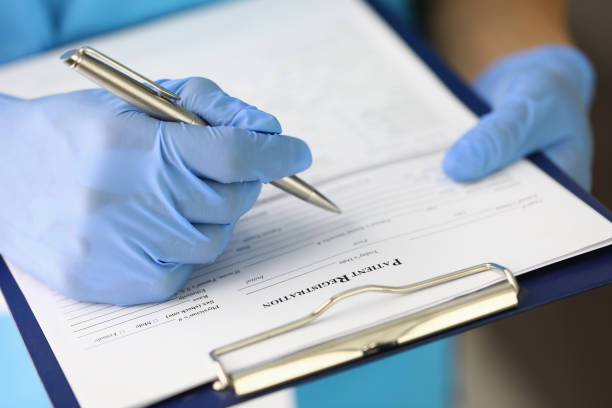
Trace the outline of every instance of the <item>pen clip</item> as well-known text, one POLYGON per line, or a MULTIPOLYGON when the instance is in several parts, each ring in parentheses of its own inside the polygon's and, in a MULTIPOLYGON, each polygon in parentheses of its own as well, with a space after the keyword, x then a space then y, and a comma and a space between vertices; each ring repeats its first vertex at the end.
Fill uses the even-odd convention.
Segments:
POLYGON ((127 75, 140 81, 146 85, 152 91, 159 96, 171 101, 181 100, 179 96, 145 77, 141 75, 113 59, 91 47, 86 46, 79 49, 81 53, 87 54, 111 66, 127 75))

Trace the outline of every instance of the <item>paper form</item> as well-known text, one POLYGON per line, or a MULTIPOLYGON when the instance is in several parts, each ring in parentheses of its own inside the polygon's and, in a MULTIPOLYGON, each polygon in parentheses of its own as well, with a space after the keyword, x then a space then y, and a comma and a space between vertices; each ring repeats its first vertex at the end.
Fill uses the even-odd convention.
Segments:
POLYGON ((4 313, 8 313, 8 307, 4 298, 0 292, 0 315, 4 313))
MULTIPOLYGON (((342 208, 343 215, 328 214, 267 186, 255 207, 237 224, 232 242, 214 265, 197 267, 187 285, 168 302, 128 307, 76 302, 50 290, 29 275, 11 267, 81 405, 86 407, 131 406, 153 402, 213 379, 214 373, 206 355, 211 349, 301 317, 337 292, 366 284, 403 285, 483 262, 497 262, 520 274, 546 263, 611 243, 612 225, 528 161, 522 161, 478 183, 458 184, 444 176, 440 164, 445 149, 477 120, 364 4, 354 0, 312 1, 252 0, 216 5, 87 42, 151 78, 199 75, 214 79, 228 92, 278 116, 286 133, 305 139, 313 149, 314 165, 303 175, 342 208)), ((272 356, 448 299, 482 284, 488 277, 459 282, 409 296, 369 295, 347 301, 300 334, 278 339, 259 349, 256 357, 272 356)), ((0 89, 5 93, 29 97, 93 86, 59 62, 60 50, 0 70, 0 89)))

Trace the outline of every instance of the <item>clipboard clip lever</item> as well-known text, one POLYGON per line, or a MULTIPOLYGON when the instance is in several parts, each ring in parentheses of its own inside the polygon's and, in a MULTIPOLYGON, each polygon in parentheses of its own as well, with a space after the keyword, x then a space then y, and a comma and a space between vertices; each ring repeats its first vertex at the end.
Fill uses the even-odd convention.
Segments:
POLYGON ((212 384, 215 391, 233 387, 236 395, 243 395, 255 392, 335 366, 413 341, 479 318, 516 306, 518 302, 519 287, 512 273, 507 269, 495 263, 484 263, 420 282, 403 286, 392 286, 370 285, 358 287, 342 292, 332 297, 307 316, 280 326, 212 350, 210 355, 219 379, 212 384), (301 328, 318 318, 333 306, 344 299, 368 292, 378 292, 396 294, 407 294, 433 287, 485 272, 496 272, 503 278, 485 287, 429 308, 346 335, 307 348, 230 374, 221 362, 220 357, 247 347, 301 328))

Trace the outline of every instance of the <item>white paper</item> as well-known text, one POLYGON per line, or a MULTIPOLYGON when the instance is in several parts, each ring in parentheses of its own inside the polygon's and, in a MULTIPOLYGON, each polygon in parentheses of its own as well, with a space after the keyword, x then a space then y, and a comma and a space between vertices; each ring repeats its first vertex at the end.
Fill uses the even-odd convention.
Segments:
MULTIPOLYGON (((229 92, 279 117, 286 133, 305 139, 313 150, 314 164, 303 176, 342 207, 342 216, 326 213, 267 186, 255 208, 238 223, 232 242, 214 265, 197 267, 189 283, 169 302, 125 308, 76 302, 53 292, 26 273, 11 267, 81 405, 87 407, 130 406, 150 403, 213 379, 214 373, 207 356, 210 349, 304 316, 337 292, 366 284, 403 285, 483 262, 497 262, 519 273, 611 242, 612 225, 528 161, 522 161, 478 183, 458 184, 448 179, 439 168, 444 150, 477 120, 364 4, 353 0, 311 1, 254 0, 233 2, 201 9, 107 37, 92 40, 88 43, 152 78, 199 75, 213 79, 229 92)), ((372 294, 345 302, 299 334, 276 340, 259 348, 256 358, 276 355, 469 292, 493 278, 486 276, 407 296, 372 294)), ((59 62, 60 50, 0 70, 0 90, 28 98, 92 85, 59 62)))
POLYGON ((8 313, 8 307, 2 293, 0 293, 0 315, 7 313, 8 313))

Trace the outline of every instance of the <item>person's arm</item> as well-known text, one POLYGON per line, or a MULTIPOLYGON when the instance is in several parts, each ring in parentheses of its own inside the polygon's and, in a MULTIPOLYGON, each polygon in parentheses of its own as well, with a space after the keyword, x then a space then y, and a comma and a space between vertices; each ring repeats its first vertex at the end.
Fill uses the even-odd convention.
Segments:
POLYGON ((459 181, 470 181, 482 178, 534 152, 541 151, 587 190, 591 185, 592 139, 588 116, 594 89, 595 75, 588 58, 571 43, 567 28, 564 3, 559 0, 518 0, 514 1, 492 0, 438 0, 430 5, 429 24, 430 38, 434 46, 463 76, 472 79, 474 88, 493 110, 482 117, 478 124, 457 140, 444 157, 443 168, 450 177, 459 181))
POLYGON ((432 45, 460 74, 469 79, 473 78, 490 63, 507 54, 543 44, 572 44, 567 25, 567 12, 564 0, 436 0, 431 3, 426 23, 428 36, 432 45))

